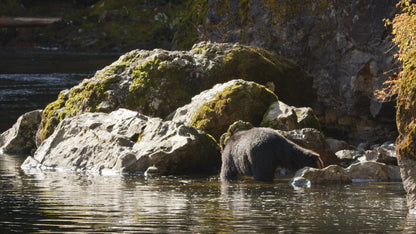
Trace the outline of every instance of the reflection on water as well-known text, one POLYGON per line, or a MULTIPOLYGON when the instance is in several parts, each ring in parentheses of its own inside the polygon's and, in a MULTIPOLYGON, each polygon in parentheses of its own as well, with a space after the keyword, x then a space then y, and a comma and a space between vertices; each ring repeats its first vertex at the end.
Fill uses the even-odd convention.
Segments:
POLYGON ((75 85, 85 78, 92 76, 96 70, 108 65, 118 57, 118 55, 78 54, 72 53, 52 52, 48 52, 36 50, 26 50, 4 49, 0 49, 0 132, 2 132, 11 127, 11 126, 22 113, 36 109, 42 109, 49 103, 56 99, 59 92, 64 89, 69 88, 75 85))
POLYGON ((416 227, 416 219, 407 217, 404 192, 401 183, 377 183, 355 184, 342 187, 322 187, 310 190, 296 191, 289 187, 284 177, 272 184, 254 182, 250 179, 223 185, 216 176, 205 178, 177 177, 147 178, 136 176, 103 176, 79 173, 45 171, 22 171, 19 167, 23 157, 0 155, 1 190, 0 195, 0 230, 13 231, 27 231, 44 232, 48 231, 65 232, 180 232, 266 232, 300 233, 345 232, 353 233, 409 231, 416 227))

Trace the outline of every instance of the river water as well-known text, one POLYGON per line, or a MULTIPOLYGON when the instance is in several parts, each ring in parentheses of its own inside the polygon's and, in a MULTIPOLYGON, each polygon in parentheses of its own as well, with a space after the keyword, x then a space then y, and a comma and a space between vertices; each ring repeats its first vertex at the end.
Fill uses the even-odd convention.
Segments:
MULTIPOLYGON (((8 155, 2 154, 0 158, 0 233, 16 232, 57 233, 121 232, 130 233, 181 233, 219 232, 234 233, 269 232, 278 233, 403 233, 416 232, 416 217, 408 215, 405 200, 405 193, 401 183, 356 183, 344 186, 325 186, 302 190, 295 190, 288 185, 289 177, 279 177, 272 183, 258 183, 249 178, 244 179, 228 184, 221 183, 216 175, 201 177, 170 177, 148 178, 140 176, 103 176, 84 173, 59 172, 51 171, 23 170, 19 167, 26 156, 8 155)), ((117 57, 111 55, 65 54, 34 51, 8 51, 0 51, 0 119, 3 130, 9 127, 17 119, 17 114, 37 108, 43 108, 45 104, 55 99, 60 89, 71 87, 117 57)))

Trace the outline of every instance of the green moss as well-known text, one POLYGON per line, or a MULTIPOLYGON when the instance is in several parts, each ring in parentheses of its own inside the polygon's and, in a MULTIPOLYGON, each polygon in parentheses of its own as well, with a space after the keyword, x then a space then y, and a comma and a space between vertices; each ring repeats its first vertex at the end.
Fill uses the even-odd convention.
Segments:
POLYGON ((256 84, 248 85, 245 83, 238 82, 233 86, 227 87, 222 92, 215 95, 212 100, 202 105, 193 116, 190 122, 190 126, 200 129, 212 135, 215 139, 219 139, 222 134, 227 131, 228 126, 238 120, 246 121, 255 124, 259 124, 263 116, 270 104, 276 101, 277 97, 271 92, 263 86, 256 84))
POLYGON ((238 120, 229 126, 227 132, 220 136, 219 144, 222 151, 223 150, 226 144, 228 139, 234 134, 239 131, 244 130, 248 130, 255 127, 251 123, 238 120))
POLYGON ((148 115, 159 116, 166 116, 174 109, 189 102, 195 91, 191 90, 196 88, 185 85, 189 70, 177 66, 171 65, 169 61, 163 61, 156 57, 153 58, 153 59, 143 63, 132 70, 133 81, 129 87, 129 94, 126 101, 126 108, 139 111, 148 115))
POLYGON ((199 31, 198 33, 198 28, 202 26, 202 28, 205 27, 205 22, 208 9, 208 0, 190 0, 187 2, 187 6, 180 19, 178 30, 176 36, 175 34, 175 39, 179 48, 182 49, 190 49, 195 42, 199 39, 203 39, 205 35, 201 35, 199 31))
POLYGON ((416 159, 416 123, 414 120, 409 127, 408 130, 407 134, 402 138, 397 147, 400 156, 404 156, 410 158, 416 159))
POLYGON ((52 134, 57 124, 67 117, 74 116, 81 113, 88 112, 92 112, 96 111, 98 106, 106 97, 105 92, 110 89, 111 85, 117 80, 112 76, 99 79, 94 79, 84 80, 80 85, 75 87, 70 90, 69 94, 66 95, 61 92, 59 95, 57 100, 49 104, 43 111, 41 125, 42 123, 42 131, 40 136, 40 140, 43 141, 52 134))
MULTIPOLYGON (((400 136, 397 140, 398 150, 400 156, 412 158, 416 161, 416 72, 414 68, 413 70, 408 72, 405 77, 402 78, 399 88, 399 93, 397 99, 397 112, 396 121, 400 136)), ((414 59, 416 62, 416 55, 414 59)))
POLYGON ((223 60, 222 65, 218 70, 213 72, 212 79, 217 83, 222 83, 234 79, 243 79, 249 81, 254 81, 260 84, 265 84, 269 82, 273 82, 276 88, 275 93, 279 96, 281 100, 288 104, 297 106, 310 104, 316 98, 312 88, 312 83, 313 81, 302 68, 292 61, 260 48, 244 46, 238 46, 236 49, 226 55, 223 60), (302 96, 298 94, 302 92, 302 96))

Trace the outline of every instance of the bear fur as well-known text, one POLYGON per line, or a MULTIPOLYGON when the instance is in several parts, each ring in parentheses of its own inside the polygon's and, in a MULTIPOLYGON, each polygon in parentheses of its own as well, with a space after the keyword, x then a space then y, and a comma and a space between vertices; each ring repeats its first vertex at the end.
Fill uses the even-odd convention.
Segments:
POLYGON ((297 170, 306 166, 318 168, 321 168, 323 164, 318 154, 310 150, 301 147, 286 138, 275 130, 270 128, 251 128, 253 129, 238 131, 227 140, 226 145, 222 153, 221 179, 227 181, 240 175, 249 176, 253 176, 255 180, 262 181, 272 181, 274 178, 275 170, 278 166, 292 170, 297 170))

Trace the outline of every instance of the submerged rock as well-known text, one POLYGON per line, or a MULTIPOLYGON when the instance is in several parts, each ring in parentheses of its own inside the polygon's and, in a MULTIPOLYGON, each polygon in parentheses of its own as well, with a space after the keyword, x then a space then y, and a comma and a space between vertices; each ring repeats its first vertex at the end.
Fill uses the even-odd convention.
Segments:
POLYGON ((61 121, 52 135, 40 145, 33 157, 29 157, 22 165, 22 168, 39 168, 89 171, 103 173, 143 173, 147 170, 155 171, 159 174, 178 174, 212 172, 220 167, 220 152, 215 140, 206 134, 191 127, 169 121, 163 121, 159 118, 151 118, 127 109, 119 109, 108 114, 104 113, 87 113, 70 118, 61 121))
POLYGON ((227 131, 227 128, 234 122, 239 120, 246 121, 258 126, 263 116, 270 104, 276 101, 277 97, 269 90, 263 86, 255 83, 242 80, 233 80, 226 83, 216 85, 211 89, 207 90, 192 98, 192 102, 184 106, 177 109, 173 115, 172 121, 183 123, 202 130, 212 135, 215 139, 219 139, 222 134, 227 131))
POLYGON ((26 113, 19 117, 16 123, 11 128, 4 132, 0 136, 0 151, 11 154, 31 154, 36 147, 35 140, 36 132, 41 121, 41 116, 42 110, 35 110, 26 113))
POLYGON ((295 175, 291 180, 289 184, 295 188, 310 188, 314 185, 342 184, 351 183, 352 181, 347 174, 345 170, 341 167, 337 165, 331 165, 327 167, 322 169, 306 167, 297 171, 295 175))
POLYGON ((219 83, 223 83, 235 79, 241 79, 254 81, 260 84, 273 83, 280 98, 288 103, 295 104, 301 102, 307 103, 314 99, 314 95, 310 78, 301 68, 291 61, 259 48, 235 44, 203 42, 197 44, 189 51, 171 51, 156 49, 151 51, 143 50, 135 50, 125 54, 112 64, 99 71, 91 78, 68 90, 62 91, 59 95, 57 100, 49 104, 43 111, 41 126, 38 133, 38 144, 50 136, 59 122, 68 117, 74 116, 87 112, 110 112, 119 108, 127 108, 151 116, 165 117, 177 108, 190 102, 193 96, 219 83))
POLYGON ((289 184, 295 188, 310 188, 315 185, 321 185, 342 184, 354 182, 363 182, 386 181, 400 181, 401 179, 399 171, 399 167, 376 162, 362 162, 360 163, 352 164, 350 167, 346 168, 336 165, 331 165, 322 169, 311 168, 307 167, 299 170, 291 180, 289 184))
POLYGON ((361 162, 353 164, 346 169, 346 171, 351 180, 355 182, 381 181, 401 181, 400 173, 399 171, 399 167, 377 162, 361 162))

